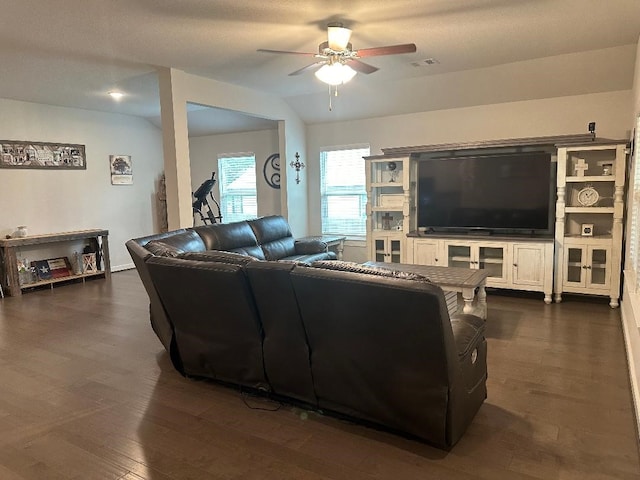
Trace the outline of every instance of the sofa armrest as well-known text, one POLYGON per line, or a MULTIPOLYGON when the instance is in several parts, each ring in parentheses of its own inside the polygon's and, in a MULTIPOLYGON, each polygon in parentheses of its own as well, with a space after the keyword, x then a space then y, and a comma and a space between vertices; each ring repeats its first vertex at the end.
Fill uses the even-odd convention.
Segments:
POLYGON ((307 241, 296 241, 294 245, 295 249, 295 253, 298 255, 306 255, 325 252, 329 251, 326 243, 319 240, 309 240, 307 241))
POLYGON ((478 316, 467 314, 462 314, 451 317, 451 323, 458 356, 461 360, 468 356, 484 338, 485 328, 485 321, 478 316))

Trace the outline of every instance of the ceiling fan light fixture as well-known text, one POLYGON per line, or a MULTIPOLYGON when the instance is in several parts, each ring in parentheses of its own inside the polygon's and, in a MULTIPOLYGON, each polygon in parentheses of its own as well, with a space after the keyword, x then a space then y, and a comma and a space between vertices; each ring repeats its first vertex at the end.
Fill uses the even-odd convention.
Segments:
POLYGON ((124 94, 124 93, 121 92, 116 90, 111 90, 113 91, 109 91, 108 94, 111 98, 117 101, 121 100, 123 98, 124 94))
POLYGON ((315 72, 315 76, 320 80, 328 85, 335 86, 347 83, 355 76, 357 72, 349 66, 338 62, 335 63, 323 65, 320 69, 315 72))
POLYGON ((330 49, 337 52, 341 52, 345 50, 348 46, 352 31, 351 30, 340 25, 328 25, 328 45, 330 49))

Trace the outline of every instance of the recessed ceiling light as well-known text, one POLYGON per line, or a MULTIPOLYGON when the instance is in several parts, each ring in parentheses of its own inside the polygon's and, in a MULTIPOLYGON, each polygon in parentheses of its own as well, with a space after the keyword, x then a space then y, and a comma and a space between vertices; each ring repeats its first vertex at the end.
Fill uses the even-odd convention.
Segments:
POLYGON ((107 93, 115 100, 120 100, 124 95, 122 92, 116 91, 111 91, 107 93))

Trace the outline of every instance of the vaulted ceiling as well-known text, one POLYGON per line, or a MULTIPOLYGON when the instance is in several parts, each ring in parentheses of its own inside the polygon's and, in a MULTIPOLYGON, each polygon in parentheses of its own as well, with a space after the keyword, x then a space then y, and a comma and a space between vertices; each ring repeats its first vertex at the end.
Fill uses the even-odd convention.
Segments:
MULTIPOLYGON (((306 123, 315 123, 527 99, 630 89, 633 81, 633 65, 640 28, 640 0, 354 0, 350 1, 246 0, 21 0, 2 3, 0 38, 0 97, 48 104, 143 116, 157 123, 160 114, 156 66, 169 67, 283 97, 306 123), (326 24, 338 21, 354 31, 351 39, 354 49, 415 42, 417 53, 366 59, 380 70, 370 75, 360 74, 341 89, 332 112, 328 110, 328 88, 310 73, 297 76, 287 75, 313 61, 308 57, 259 53, 258 48, 315 52, 326 37, 326 24), (127 94, 120 102, 114 102, 105 93, 116 88, 127 94), (424 60, 433 58, 437 62, 428 66, 424 60)), ((268 123, 220 111, 191 106, 189 118, 195 134, 261 128, 268 123)))

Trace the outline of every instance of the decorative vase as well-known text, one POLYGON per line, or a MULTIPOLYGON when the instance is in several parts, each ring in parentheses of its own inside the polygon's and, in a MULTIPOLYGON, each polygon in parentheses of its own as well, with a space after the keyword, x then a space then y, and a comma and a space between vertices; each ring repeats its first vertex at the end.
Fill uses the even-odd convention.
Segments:
POLYGON ((27 226, 18 226, 15 232, 14 231, 14 236, 20 238, 26 237, 28 234, 27 230, 27 226))

